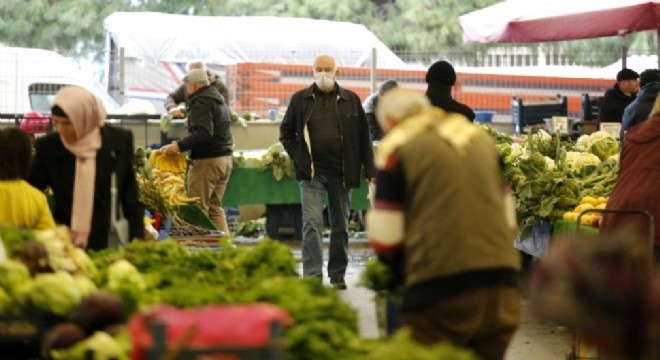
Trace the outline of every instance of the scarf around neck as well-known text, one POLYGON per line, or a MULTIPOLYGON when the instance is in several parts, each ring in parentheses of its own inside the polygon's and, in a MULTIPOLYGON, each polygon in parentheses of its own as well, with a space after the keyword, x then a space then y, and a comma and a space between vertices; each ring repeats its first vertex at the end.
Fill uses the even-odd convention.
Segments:
POLYGON ((106 112, 100 99, 86 89, 75 86, 68 86, 61 89, 58 93, 53 104, 59 106, 67 115, 73 126, 77 139, 74 143, 68 143, 61 137, 64 147, 76 157, 76 168, 75 172, 71 221, 71 230, 75 232, 90 233, 95 188, 96 166, 96 155, 102 144, 100 129, 104 124, 106 112))

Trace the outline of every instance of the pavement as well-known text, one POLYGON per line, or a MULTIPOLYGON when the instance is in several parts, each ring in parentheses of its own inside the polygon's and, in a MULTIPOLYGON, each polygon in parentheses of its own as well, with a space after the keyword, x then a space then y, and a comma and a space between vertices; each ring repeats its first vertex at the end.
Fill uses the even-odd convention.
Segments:
MULTIPOLYGON (((535 319, 529 310, 525 301, 523 299, 523 306, 522 321, 506 354, 505 360, 552 360, 565 359, 572 347, 572 335, 566 328, 535 319)), ((358 316, 360 335, 365 338, 379 338, 379 327, 376 313, 375 296, 374 292, 360 285, 360 276, 368 259, 374 255, 365 239, 351 239, 349 247, 349 264, 345 278, 348 289, 340 292, 341 298, 349 304, 356 312, 358 316)), ((294 254, 300 259, 300 241, 286 242, 291 247, 294 254)), ((330 286, 329 281, 325 275, 324 280, 330 286)), ((327 250, 324 256, 327 262, 327 250)), ((298 272, 302 273, 302 264, 298 272)))

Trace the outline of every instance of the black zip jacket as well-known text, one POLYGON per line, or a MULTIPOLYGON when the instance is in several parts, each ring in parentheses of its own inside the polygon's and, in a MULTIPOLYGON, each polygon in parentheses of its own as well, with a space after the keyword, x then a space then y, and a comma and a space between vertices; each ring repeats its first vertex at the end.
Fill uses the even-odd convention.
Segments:
POLYGON ((187 111, 188 119, 189 134, 184 138, 177 141, 181 151, 186 151, 190 150, 190 159, 197 159, 210 158, 231 155, 233 145, 231 131, 231 122, 228 108, 222 96, 214 86, 204 86, 189 96, 189 102, 187 111))
MULTIPOLYGON (((374 165, 373 150, 366 118, 360 99, 356 93, 338 86, 337 91, 336 109, 340 123, 342 139, 343 169, 344 184, 346 188, 360 188, 361 173, 363 168, 366 178, 375 178, 376 170, 374 165)), ((314 89, 316 84, 295 93, 292 97, 280 127, 280 141, 289 155, 294 161, 297 180, 311 180, 313 173, 311 153, 311 144, 308 143, 309 139, 307 124, 314 108, 315 100, 314 89)))

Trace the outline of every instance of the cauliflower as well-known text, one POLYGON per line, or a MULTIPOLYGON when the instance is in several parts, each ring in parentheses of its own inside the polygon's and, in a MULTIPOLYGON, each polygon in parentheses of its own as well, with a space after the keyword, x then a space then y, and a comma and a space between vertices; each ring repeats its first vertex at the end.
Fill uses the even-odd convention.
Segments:
POLYGON ((599 157, 602 162, 612 155, 617 154, 620 149, 619 143, 616 139, 606 132, 602 131, 598 131, 589 135, 581 135, 576 142, 576 147, 579 151, 591 153, 599 157))
POLYGON ((588 153, 582 152, 568 151, 570 152, 566 152, 565 165, 568 169, 576 171, 579 170, 585 166, 592 165, 598 165, 601 161, 596 155, 588 153))
POLYGON ((551 170, 555 169, 556 168, 555 161, 551 158, 547 156, 544 156, 544 157, 546 164, 546 169, 551 170))

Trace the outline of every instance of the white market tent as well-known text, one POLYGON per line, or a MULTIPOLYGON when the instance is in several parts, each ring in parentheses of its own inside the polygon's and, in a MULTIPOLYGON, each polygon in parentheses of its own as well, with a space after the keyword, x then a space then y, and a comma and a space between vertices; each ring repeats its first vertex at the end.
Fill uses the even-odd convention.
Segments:
POLYGON ((373 47, 377 52, 377 66, 381 68, 405 68, 406 64, 372 33, 365 26, 353 23, 311 19, 255 16, 226 17, 222 16, 195 16, 145 12, 114 12, 103 21, 107 37, 118 47, 124 47, 125 56, 150 61, 186 62, 193 59, 198 59, 210 64, 226 65, 245 62, 262 62, 292 64, 312 64, 317 55, 330 54, 336 59, 337 65, 354 67, 369 66, 373 47))

